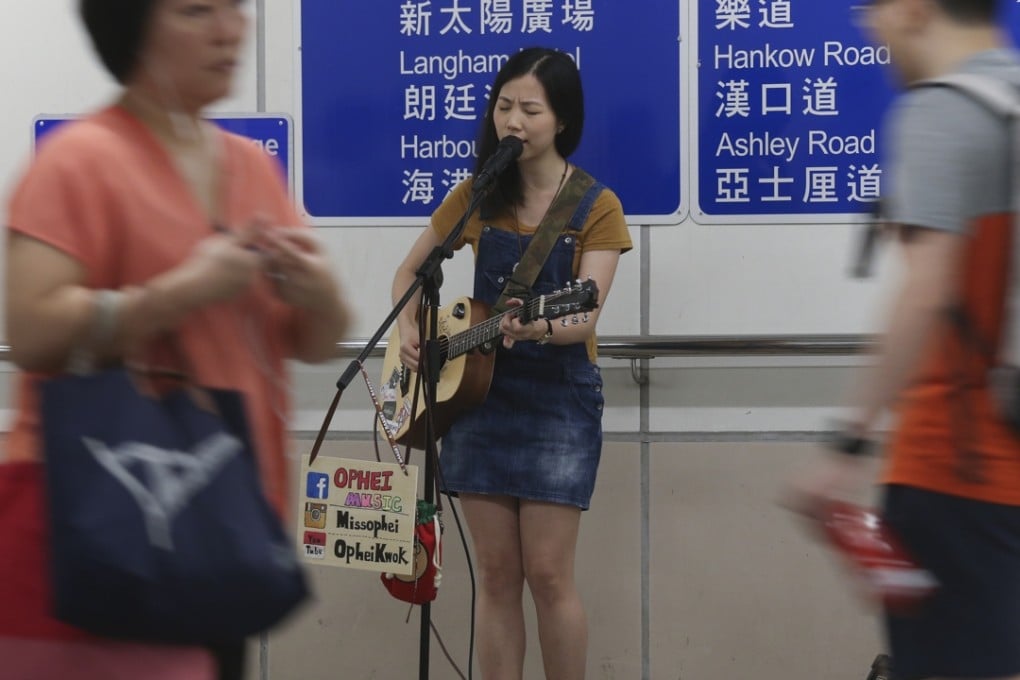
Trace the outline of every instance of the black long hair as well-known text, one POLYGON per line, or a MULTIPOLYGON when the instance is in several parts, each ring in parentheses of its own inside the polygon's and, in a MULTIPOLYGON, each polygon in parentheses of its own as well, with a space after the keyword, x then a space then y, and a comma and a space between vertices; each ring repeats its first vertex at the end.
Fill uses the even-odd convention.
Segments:
MULTIPOLYGON (((580 75, 572 58, 565 53, 551 48, 531 47, 512 55, 499 71, 491 89, 489 101, 477 143, 476 175, 480 172, 489 158, 497 150, 498 140, 493 117, 499 94, 506 83, 531 73, 541 83, 550 106, 563 129, 555 136, 554 144, 557 152, 566 159, 576 150, 582 135, 584 119, 584 99, 580 75)), ((489 216, 500 214, 523 201, 523 191, 519 167, 514 163, 499 175, 492 190, 482 202, 482 214, 489 216)))
POLYGON ((136 66, 145 40, 150 19, 158 0, 79 0, 79 12, 94 47, 106 69, 123 85, 136 66))
POLYGON ((938 4, 946 14, 955 20, 965 24, 980 24, 995 23, 1000 0, 936 0, 938 4))

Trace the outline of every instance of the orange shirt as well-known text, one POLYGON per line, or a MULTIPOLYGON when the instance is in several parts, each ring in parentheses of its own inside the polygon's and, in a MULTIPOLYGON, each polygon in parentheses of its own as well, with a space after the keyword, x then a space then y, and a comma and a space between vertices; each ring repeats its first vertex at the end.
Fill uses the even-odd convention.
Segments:
MULTIPOLYGON (((82 263, 86 273, 85 285, 101 290, 141 284, 184 261, 198 242, 214 232, 212 226, 167 152, 145 126, 121 108, 110 107, 88 118, 62 126, 43 141, 39 153, 12 196, 7 223, 10 229, 47 243, 82 263)), ((240 391, 245 398, 262 480, 268 497, 283 515, 288 495, 285 454, 286 416, 289 410, 288 382, 283 359, 292 353, 293 312, 274 296, 267 282, 259 281, 243 296, 196 311, 185 319, 174 335, 197 384, 240 391)), ((288 198, 279 170, 265 154, 244 138, 223 132, 219 133, 222 175, 220 202, 223 226, 233 229, 247 224, 258 214, 266 214, 274 225, 296 226, 301 223, 288 198)), ((16 388, 17 416, 5 450, 7 460, 38 459, 41 453, 37 376, 20 373, 16 388)))
MULTIPOLYGON (((998 414, 985 380, 990 361, 965 340, 947 319, 941 330, 931 338, 917 379, 902 395, 897 408, 898 424, 889 443, 889 459, 884 481, 918 487, 938 492, 1002 504, 1020 505, 1020 438, 1011 432, 998 414)), ((971 323, 989 347, 997 348, 1002 326, 1011 247, 1011 215, 1000 214, 982 217, 972 223, 961 264, 962 295, 971 323)))

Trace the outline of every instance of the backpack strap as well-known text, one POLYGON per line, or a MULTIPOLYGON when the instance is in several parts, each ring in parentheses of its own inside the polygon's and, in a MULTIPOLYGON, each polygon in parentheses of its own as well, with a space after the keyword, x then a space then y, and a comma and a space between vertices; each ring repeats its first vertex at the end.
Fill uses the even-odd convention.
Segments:
POLYGON ((1010 174, 1012 227, 1009 269, 1009 285, 1006 296, 1004 328, 999 353, 1002 358, 997 361, 992 343, 980 338, 976 328, 971 326, 964 309, 954 313, 954 323, 960 327, 965 339, 975 345, 993 367, 997 363, 1020 366, 1020 89, 1005 80, 988 75, 969 73, 955 73, 918 82, 914 87, 949 87, 966 95, 986 108, 1008 126, 1011 150, 1011 161, 1010 174))
MULTIPOLYGON (((1020 90, 1007 81, 987 75, 968 73, 954 73, 916 83, 915 87, 948 87, 959 91, 987 109, 1007 126, 1010 142, 1010 180, 1012 224, 1008 279, 1004 308, 1005 315, 998 356, 993 342, 983 338, 962 303, 957 305, 950 312, 950 321, 960 334, 962 340, 983 356, 989 367, 988 380, 996 396, 1012 398, 1008 390, 1000 393, 990 382, 998 366, 1015 367, 1020 365, 1020 90)), ((957 389, 961 390, 960 398, 955 400, 953 435, 959 455, 956 473, 966 481, 977 484, 987 482, 982 457, 973 447, 974 423, 972 407, 962 395, 967 386, 965 372, 958 366, 957 389)), ((1008 420, 1012 413, 1007 407, 1002 413, 1008 420)))

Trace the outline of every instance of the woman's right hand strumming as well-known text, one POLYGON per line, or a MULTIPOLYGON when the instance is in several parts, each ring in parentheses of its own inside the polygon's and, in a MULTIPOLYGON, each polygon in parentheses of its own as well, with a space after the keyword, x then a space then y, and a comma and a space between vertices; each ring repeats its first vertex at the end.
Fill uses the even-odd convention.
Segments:
POLYGON ((416 322, 406 321, 402 319, 398 319, 398 323, 400 342, 400 349, 399 356, 403 365, 409 369, 416 372, 418 368, 420 345, 419 331, 416 322))

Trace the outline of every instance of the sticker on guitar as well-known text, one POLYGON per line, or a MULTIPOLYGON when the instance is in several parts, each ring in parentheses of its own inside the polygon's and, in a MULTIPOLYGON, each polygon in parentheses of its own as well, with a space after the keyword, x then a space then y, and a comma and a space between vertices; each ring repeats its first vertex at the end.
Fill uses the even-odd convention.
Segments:
MULTIPOLYGON (((461 413, 481 403, 488 392, 495 358, 495 341, 501 337, 499 326, 503 315, 517 316, 524 322, 539 319, 563 319, 564 326, 570 322, 566 317, 573 316, 573 323, 581 323, 580 317, 597 308, 599 292, 595 282, 590 279, 576 282, 552 293, 531 298, 522 305, 493 316, 488 305, 468 297, 461 297, 438 311, 437 326, 440 330, 438 338, 433 341, 440 367, 436 389, 436 405, 432 415, 437 437, 441 437, 461 413)), ((421 449, 425 446, 425 400, 423 394, 419 394, 413 417, 412 410, 417 374, 405 367, 399 358, 400 338, 398 328, 394 327, 388 342, 383 367, 380 392, 385 423, 398 443, 421 449)))
POLYGON ((403 364, 399 367, 395 367, 391 372, 388 379, 381 385, 382 409, 385 424, 394 438, 410 415, 411 403, 410 399, 398 401, 402 382, 405 378, 407 371, 403 364), (398 404, 402 403, 399 413, 397 413, 398 404))

